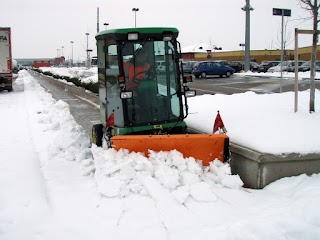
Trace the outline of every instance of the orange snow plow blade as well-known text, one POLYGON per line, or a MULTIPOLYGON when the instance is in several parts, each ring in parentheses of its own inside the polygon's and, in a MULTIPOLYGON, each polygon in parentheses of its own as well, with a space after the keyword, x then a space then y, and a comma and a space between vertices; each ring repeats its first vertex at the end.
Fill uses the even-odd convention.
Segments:
POLYGON ((223 162, 229 160, 229 139, 227 135, 223 134, 188 134, 184 135, 180 134, 181 135, 127 135, 115 136, 111 138, 112 146, 114 149, 118 150, 122 148, 127 149, 131 152, 141 152, 145 153, 145 156, 148 156, 148 150, 161 151, 168 151, 176 149, 178 151, 182 153, 184 157, 193 157, 196 159, 202 160, 203 166, 208 166, 210 162, 217 158, 223 162))

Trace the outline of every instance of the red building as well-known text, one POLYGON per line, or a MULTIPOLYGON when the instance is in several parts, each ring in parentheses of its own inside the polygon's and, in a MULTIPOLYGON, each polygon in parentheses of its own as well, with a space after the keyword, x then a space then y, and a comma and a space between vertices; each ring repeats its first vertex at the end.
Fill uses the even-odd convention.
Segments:
POLYGON ((55 58, 54 62, 55 66, 59 66, 64 64, 65 62, 65 58, 66 57, 63 56, 55 58))
POLYGON ((33 67, 35 68, 44 67, 50 67, 51 65, 50 60, 35 60, 33 63, 33 67))

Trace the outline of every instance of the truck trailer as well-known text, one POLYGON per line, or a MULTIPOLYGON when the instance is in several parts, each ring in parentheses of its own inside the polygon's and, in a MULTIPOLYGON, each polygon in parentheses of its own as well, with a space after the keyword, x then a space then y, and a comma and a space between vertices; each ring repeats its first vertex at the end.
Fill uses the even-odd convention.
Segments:
POLYGON ((11 41, 11 29, 8 27, 0 27, 0 91, 6 90, 10 92, 11 91, 13 90, 12 83, 13 78, 12 63, 11 41))

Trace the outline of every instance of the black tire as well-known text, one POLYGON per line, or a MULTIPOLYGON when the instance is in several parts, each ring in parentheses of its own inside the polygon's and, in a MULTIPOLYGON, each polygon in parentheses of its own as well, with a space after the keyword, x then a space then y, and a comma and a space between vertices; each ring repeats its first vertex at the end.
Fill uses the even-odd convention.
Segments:
POLYGON ((231 75, 231 72, 229 71, 228 70, 225 74, 225 75, 228 79, 231 75))
POLYGON ((102 146, 103 130, 103 125, 101 124, 95 124, 94 126, 93 124, 92 131, 92 143, 96 144, 99 148, 100 147, 102 146))
POLYGON ((204 78, 205 79, 207 75, 206 72, 202 72, 201 74, 201 78, 204 78))
POLYGON ((12 86, 5 89, 8 91, 9 92, 13 91, 13 87, 12 86))
POLYGON ((201 76, 199 75, 193 75, 197 78, 199 78, 201 76))

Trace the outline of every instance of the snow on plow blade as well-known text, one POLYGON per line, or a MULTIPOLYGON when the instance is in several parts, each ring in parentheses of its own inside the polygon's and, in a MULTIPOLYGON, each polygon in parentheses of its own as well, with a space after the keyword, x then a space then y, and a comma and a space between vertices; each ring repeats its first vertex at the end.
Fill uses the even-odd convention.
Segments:
POLYGON ((127 149, 131 152, 143 152, 148 157, 148 150, 161 151, 168 151, 176 149, 178 151, 182 153, 184 157, 193 157, 196 159, 202 160, 204 166, 208 166, 210 162, 217 158, 223 162, 229 160, 229 139, 227 135, 223 134, 188 134, 184 135, 127 135, 115 136, 111 138, 112 146, 114 149, 118 150, 122 148, 127 149))

